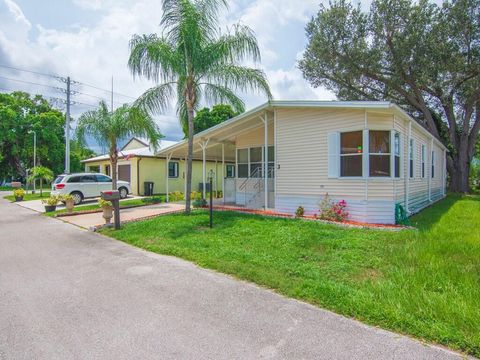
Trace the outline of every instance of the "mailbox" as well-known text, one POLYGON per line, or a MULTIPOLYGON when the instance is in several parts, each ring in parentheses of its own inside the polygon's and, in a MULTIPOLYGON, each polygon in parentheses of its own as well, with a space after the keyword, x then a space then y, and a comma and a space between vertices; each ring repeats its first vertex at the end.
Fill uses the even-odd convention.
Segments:
POLYGON ((102 191, 101 194, 101 198, 104 200, 108 201, 119 200, 120 198, 120 194, 118 190, 110 190, 106 191, 102 191))
POLYGON ((119 206, 120 194, 118 190, 108 190, 106 191, 102 191, 101 194, 101 198, 106 201, 111 201, 113 206, 114 212, 114 226, 116 230, 120 229, 120 208, 119 206))

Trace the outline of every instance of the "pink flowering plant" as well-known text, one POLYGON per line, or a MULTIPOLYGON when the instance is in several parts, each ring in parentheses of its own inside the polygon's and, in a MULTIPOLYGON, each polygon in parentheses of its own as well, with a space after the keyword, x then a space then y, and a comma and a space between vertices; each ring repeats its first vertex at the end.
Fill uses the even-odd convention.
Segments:
POLYGON ((324 220, 337 221, 341 222, 346 220, 350 214, 346 210, 347 204, 345 200, 341 200, 338 202, 332 201, 327 193, 322 201, 319 206, 320 208, 320 212, 317 218, 324 220))

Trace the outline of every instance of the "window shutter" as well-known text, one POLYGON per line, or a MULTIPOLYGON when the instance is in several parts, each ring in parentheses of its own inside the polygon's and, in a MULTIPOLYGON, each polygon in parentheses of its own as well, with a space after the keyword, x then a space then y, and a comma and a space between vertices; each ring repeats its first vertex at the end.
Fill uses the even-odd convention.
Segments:
POLYGON ((328 133, 328 178, 338 178, 340 173, 340 136, 338 132, 328 133))
POLYGON ((369 130, 365 129, 364 131, 363 129, 363 137, 362 158, 362 167, 363 177, 365 178, 369 177, 369 130))

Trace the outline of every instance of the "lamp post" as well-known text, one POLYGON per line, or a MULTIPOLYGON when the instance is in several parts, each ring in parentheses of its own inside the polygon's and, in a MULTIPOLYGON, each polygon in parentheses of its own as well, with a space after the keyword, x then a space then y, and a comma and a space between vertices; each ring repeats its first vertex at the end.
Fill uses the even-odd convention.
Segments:
MULTIPOLYGON (((29 134, 33 133, 34 137, 33 139, 34 143, 33 163, 33 172, 35 171, 36 163, 36 131, 34 130, 29 130, 28 132, 29 134)), ((35 194, 36 190, 36 179, 33 179, 33 189, 32 194, 35 194)))

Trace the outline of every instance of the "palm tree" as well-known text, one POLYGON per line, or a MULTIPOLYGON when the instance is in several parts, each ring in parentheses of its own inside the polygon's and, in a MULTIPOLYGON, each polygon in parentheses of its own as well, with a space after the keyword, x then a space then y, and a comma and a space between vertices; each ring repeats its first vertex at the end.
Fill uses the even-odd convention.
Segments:
POLYGON ((138 107, 130 106, 126 104, 116 109, 112 112, 109 111, 105 102, 101 101, 97 110, 88 111, 80 116, 76 132, 79 140, 84 144, 86 135, 93 137, 98 143, 109 148, 109 154, 112 172, 112 189, 117 189, 118 141, 133 136, 143 137, 147 138, 154 148, 157 148, 160 140, 163 136, 161 135, 158 127, 150 115, 145 111, 138 107))
POLYGON ((230 104, 236 112, 244 112, 244 103, 234 92, 253 90, 261 92, 272 98, 265 74, 262 70, 240 65, 245 60, 260 61, 260 54, 257 42, 251 28, 241 25, 235 25, 225 34, 221 35, 218 24, 218 12, 221 7, 227 7, 227 0, 163 0, 163 13, 160 25, 164 31, 160 37, 155 34, 145 35, 134 35, 130 42, 131 53, 128 64, 134 76, 143 76, 156 82, 155 86, 146 91, 137 101, 137 105, 152 113, 159 113, 167 108, 172 99, 177 98, 177 113, 183 128, 188 128, 188 141, 186 201, 185 213, 190 213, 190 200, 192 172, 193 138, 194 130, 193 123, 195 112, 199 109, 201 102, 230 104))
POLYGON ((52 181, 54 176, 53 172, 49 168, 42 166, 37 166, 32 168, 32 172, 29 176, 27 180, 30 182, 35 182, 38 178, 40 181, 40 197, 43 197, 43 181, 48 182, 52 181))

